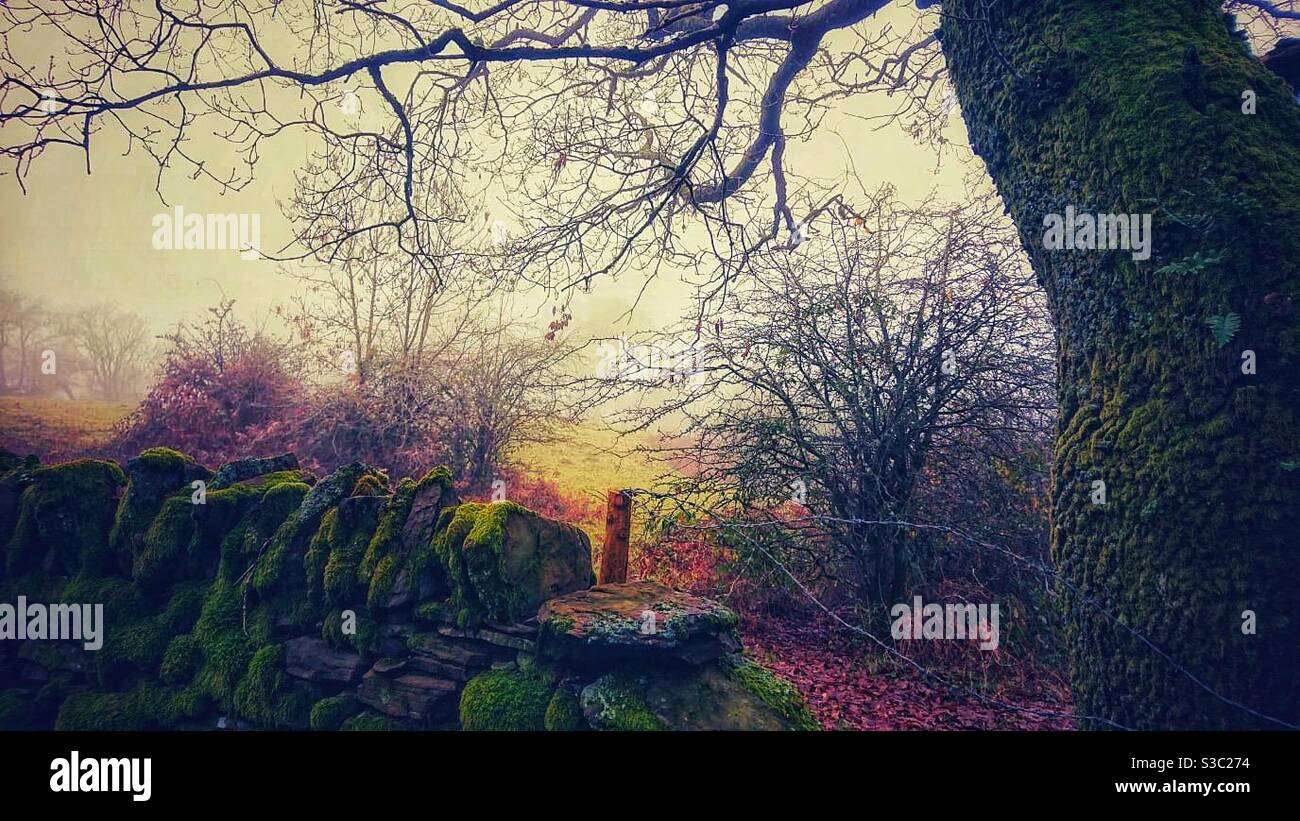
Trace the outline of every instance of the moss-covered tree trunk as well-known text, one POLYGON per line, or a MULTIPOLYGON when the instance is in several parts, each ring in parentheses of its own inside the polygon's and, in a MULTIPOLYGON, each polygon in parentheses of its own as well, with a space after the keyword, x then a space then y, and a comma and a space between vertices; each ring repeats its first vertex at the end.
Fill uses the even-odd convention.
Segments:
POLYGON ((1069 659, 1078 712, 1135 728, 1279 727, 1264 716, 1300 724, 1300 308, 1300 110, 1288 89, 1233 38, 1215 3, 1204 0, 948 0, 941 36, 974 148, 987 162, 1050 301, 1059 337, 1059 428, 1053 467, 1053 551, 1066 610, 1069 659), (1153 255, 1142 262, 1127 251, 1045 250, 1044 217, 1065 214, 1067 205, 1079 212, 1153 215, 1153 255))

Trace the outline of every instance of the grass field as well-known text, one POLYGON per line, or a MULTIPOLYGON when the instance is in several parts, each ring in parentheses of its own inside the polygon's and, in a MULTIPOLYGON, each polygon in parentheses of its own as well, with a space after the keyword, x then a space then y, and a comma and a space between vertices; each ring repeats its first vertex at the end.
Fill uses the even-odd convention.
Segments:
POLYGON ((597 496, 603 500, 608 489, 653 488, 657 476, 663 472, 664 466, 651 463, 643 453, 628 453, 644 439, 620 439, 614 433, 597 427, 585 425, 567 429, 562 442, 527 446, 515 457, 530 473, 553 482, 565 493, 584 496, 597 496))
POLYGON ((134 404, 28 397, 9 396, 0 398, 0 446, 22 455, 34 452, 51 455, 55 458, 73 458, 89 453, 108 439, 115 424, 127 416, 133 408, 134 404))

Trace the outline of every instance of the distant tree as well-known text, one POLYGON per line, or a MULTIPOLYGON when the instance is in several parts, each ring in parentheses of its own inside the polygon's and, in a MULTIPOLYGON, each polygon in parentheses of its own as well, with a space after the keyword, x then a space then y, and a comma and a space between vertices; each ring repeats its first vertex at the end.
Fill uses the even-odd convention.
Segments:
POLYGON ((151 337, 147 324, 143 317, 107 304, 102 304, 78 310, 65 317, 63 332, 76 350, 93 392, 105 400, 115 401, 130 398, 138 385, 145 365, 151 337))
POLYGON ((67 380, 73 361, 69 351, 63 350, 65 357, 61 363, 57 357, 60 352, 54 342, 57 332, 53 315, 40 300, 30 298, 13 289, 1 289, 0 294, 0 393, 50 393, 56 386, 68 391, 67 380), (52 367, 53 373, 41 371, 43 353, 53 349, 56 357, 52 365, 46 365, 47 371, 52 367))
POLYGON ((565 367, 573 352, 566 344, 538 339, 508 325, 480 322, 456 329, 453 337, 436 339, 431 352, 417 359, 372 357, 368 379, 328 383, 317 388, 310 413, 300 427, 299 448, 307 459, 325 466, 360 458, 414 476, 436 464, 447 464, 459 482, 472 491, 485 490, 521 445, 548 440, 556 421, 572 417, 575 407, 565 367))
POLYGON ((434 376, 443 400, 440 427, 448 447, 448 458, 472 487, 481 488, 491 483, 495 471, 505 468, 520 446, 549 441, 559 420, 576 418, 578 407, 574 395, 567 390, 573 350, 560 339, 544 340, 509 326, 464 332, 453 349, 432 364, 434 376))

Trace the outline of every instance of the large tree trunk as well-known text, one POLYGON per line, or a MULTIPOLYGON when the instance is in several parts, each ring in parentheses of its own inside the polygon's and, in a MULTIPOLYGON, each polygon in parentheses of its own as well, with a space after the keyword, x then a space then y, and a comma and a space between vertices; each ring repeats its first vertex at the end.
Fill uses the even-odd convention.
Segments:
POLYGON ((1300 476, 1300 267, 1300 110, 1287 87, 1231 38, 1216 4, 1202 0, 948 0, 941 37, 974 147, 987 163, 1051 303, 1059 345, 1059 427, 1053 467, 1053 552, 1066 611, 1069 660, 1078 713, 1104 719, 1088 725, 1145 728, 1276 727, 1300 723, 1300 476), (1044 250, 1044 215, 1064 214, 1067 204, 1091 213, 1153 213, 1153 256, 1141 262, 1125 251, 1044 250), (1207 320, 1237 314, 1241 329, 1221 346, 1207 320), (1105 482, 1105 504, 1094 503, 1095 481, 1105 482), (1247 634, 1244 610, 1256 614, 1256 634, 1247 634), (1255 114, 1243 111, 1245 91, 1254 92, 1255 114), (1258 372, 1245 373, 1247 350, 1254 353, 1258 372))

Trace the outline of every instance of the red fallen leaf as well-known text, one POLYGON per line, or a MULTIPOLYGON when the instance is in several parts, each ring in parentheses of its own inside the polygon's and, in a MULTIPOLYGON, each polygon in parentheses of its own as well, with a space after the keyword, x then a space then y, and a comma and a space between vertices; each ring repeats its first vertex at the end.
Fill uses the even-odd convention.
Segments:
MULTIPOLYGON (((871 675, 865 668, 864 647, 820 619, 796 623, 767 618, 749 618, 745 626, 745 644, 759 662, 791 681, 802 692, 820 723, 828 729, 1069 729, 1070 721, 1059 718, 1048 719, 1015 710, 993 708, 972 694, 947 691, 910 672, 900 676, 871 675)), ((1048 691, 1045 696, 1031 697, 1016 693, 995 693, 1000 701, 1069 713, 1062 691, 1051 688, 1040 688, 1048 691)))

